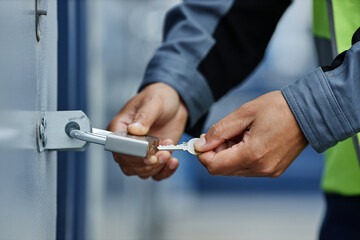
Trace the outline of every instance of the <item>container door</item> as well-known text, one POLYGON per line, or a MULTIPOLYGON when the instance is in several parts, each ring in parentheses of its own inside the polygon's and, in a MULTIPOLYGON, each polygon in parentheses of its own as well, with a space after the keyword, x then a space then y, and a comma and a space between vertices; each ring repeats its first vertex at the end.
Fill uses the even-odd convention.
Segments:
POLYGON ((57 167, 56 152, 38 152, 36 141, 36 123, 38 112, 56 110, 57 100, 57 0, 1 0, 0 5, 0 239, 31 239, 42 240, 55 239, 56 231, 56 199, 57 167))

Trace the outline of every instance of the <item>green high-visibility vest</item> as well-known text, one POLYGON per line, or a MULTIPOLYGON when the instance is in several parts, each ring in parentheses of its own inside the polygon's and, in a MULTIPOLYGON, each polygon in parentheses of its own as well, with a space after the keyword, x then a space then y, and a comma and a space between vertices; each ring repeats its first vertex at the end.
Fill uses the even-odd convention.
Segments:
MULTIPOLYGON (((313 26, 313 32, 316 40, 320 63, 322 66, 325 62, 327 58, 329 60, 334 58, 337 54, 349 49, 351 45, 352 36, 360 26, 360 0, 314 0, 313 11, 314 15, 313 26)), ((360 168, 359 164, 360 152, 360 135, 358 135, 339 143, 334 147, 328 150, 325 155, 326 160, 322 183, 323 190, 328 193, 333 193, 350 196, 360 195, 360 168)), ((329 65, 331 61, 329 61, 324 65, 329 65)))

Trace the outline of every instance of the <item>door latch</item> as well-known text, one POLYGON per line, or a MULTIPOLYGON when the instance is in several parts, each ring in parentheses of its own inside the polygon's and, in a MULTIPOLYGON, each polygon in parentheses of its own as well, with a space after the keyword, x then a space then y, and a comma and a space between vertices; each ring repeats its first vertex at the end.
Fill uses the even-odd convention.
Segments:
POLYGON ((36 126, 38 151, 41 152, 46 150, 55 151, 84 151, 88 147, 89 143, 99 144, 104 146, 104 150, 144 158, 155 154, 159 145, 159 138, 146 136, 136 136, 130 135, 124 132, 111 132, 90 127, 92 126, 87 116, 81 111, 57 111, 55 112, 40 112, 38 118, 36 126))
POLYGON ((40 10, 39 7, 39 0, 35 0, 35 28, 36 38, 38 42, 40 41, 41 37, 41 33, 39 23, 40 25, 40 16, 44 15, 45 16, 47 15, 47 11, 45 10, 40 10))

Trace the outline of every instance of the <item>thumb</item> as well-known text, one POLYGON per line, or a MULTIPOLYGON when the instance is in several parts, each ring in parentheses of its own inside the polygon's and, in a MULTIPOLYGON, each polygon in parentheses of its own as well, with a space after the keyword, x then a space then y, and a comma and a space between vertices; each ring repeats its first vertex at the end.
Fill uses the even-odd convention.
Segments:
POLYGON ((136 112, 134 117, 132 121, 129 125, 128 127, 128 131, 130 134, 139 135, 146 135, 153 124, 161 115, 162 114, 162 110, 161 103, 158 102, 160 101, 154 101, 150 100, 148 101, 144 100, 136 112))
POLYGON ((246 123, 250 121, 246 118, 237 112, 239 111, 237 110, 218 122, 212 126, 206 134, 201 135, 200 139, 194 144, 196 151, 202 152, 206 152, 212 150, 216 148, 227 140, 231 139, 241 134, 246 130, 249 125, 246 123))

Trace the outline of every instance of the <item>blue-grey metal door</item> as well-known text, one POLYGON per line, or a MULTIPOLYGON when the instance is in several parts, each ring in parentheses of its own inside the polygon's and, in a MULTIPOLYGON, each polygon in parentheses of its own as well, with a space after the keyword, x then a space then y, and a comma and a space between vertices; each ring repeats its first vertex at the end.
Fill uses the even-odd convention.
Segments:
POLYGON ((56 110, 57 102, 57 0, 0 0, 0 7, 0 239, 31 239, 42 240, 55 239, 56 233, 56 194, 57 172, 56 152, 37 152, 35 130, 37 116, 39 111, 45 111, 56 110), (36 5, 40 11, 36 22, 36 5))

